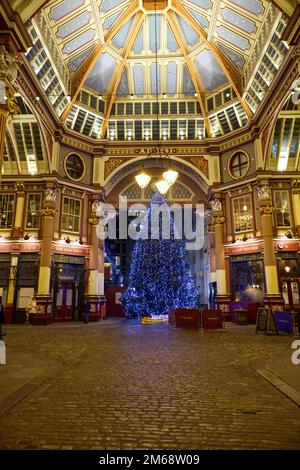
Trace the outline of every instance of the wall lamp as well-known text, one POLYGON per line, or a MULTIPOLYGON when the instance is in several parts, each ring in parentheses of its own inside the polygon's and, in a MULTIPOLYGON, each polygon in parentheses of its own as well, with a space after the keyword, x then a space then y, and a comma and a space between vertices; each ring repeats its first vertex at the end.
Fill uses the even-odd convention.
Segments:
POLYGON ((70 244, 71 240, 70 241, 69 235, 66 239, 65 237, 65 243, 70 244))
POLYGON ((31 238, 29 234, 28 236, 27 232, 24 236, 24 240, 29 240, 31 238))

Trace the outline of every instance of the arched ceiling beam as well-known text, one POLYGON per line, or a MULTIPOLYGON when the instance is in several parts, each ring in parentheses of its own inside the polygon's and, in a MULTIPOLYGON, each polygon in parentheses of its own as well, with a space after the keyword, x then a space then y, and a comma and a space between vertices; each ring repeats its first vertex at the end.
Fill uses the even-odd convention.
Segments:
POLYGON ((187 66, 194 85, 195 89, 197 93, 201 111, 204 120, 206 131, 209 138, 212 134, 211 130, 211 126, 207 116, 204 102, 203 98, 204 90, 196 70, 194 63, 189 56, 186 45, 184 42, 182 35, 177 24, 177 21, 174 13, 169 11, 166 15, 171 28, 184 57, 187 66))
POLYGON ((136 38, 142 24, 144 20, 144 13, 140 11, 136 16, 135 20, 128 35, 128 38, 125 45, 125 49, 122 60, 117 67, 115 71, 112 79, 111 84, 108 90, 108 96, 106 104, 106 115, 102 125, 101 132, 101 138, 104 138, 111 112, 119 84, 121 78, 129 55, 131 51, 136 38))
POLYGON ((212 51, 227 78, 243 108, 249 118, 253 115, 247 103, 242 99, 241 76, 237 70, 232 66, 230 62, 227 58, 214 43, 208 41, 206 32, 202 28, 197 21, 181 4, 178 0, 172 0, 172 9, 186 20, 199 36, 207 47, 212 51))
POLYGON ((112 39, 130 18, 133 15, 139 10, 139 4, 138 0, 135 0, 133 3, 123 15, 121 15, 114 25, 106 35, 105 39, 103 44, 98 45, 96 49, 80 67, 71 80, 70 88, 71 92, 71 99, 64 111, 60 119, 64 122, 67 117, 81 90, 92 69, 100 55, 104 53, 108 44, 112 39))

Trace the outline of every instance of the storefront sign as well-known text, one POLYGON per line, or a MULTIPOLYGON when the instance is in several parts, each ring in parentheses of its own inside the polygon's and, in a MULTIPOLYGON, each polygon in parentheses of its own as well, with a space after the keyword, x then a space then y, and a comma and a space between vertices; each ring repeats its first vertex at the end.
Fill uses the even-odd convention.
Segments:
POLYGON ((65 254, 81 256, 87 256, 89 253, 89 248, 87 247, 83 247, 71 246, 60 244, 53 244, 53 251, 54 253, 65 254))
POLYGON ((41 247, 40 248, 40 243, 31 243, 26 242, 19 245, 19 251, 23 253, 26 252, 39 252, 41 247))
POLYGON ((289 241, 283 240, 285 241, 279 240, 281 241, 276 241, 274 244, 275 249, 279 250, 280 251, 298 251, 300 248, 300 243, 297 241, 289 241))
POLYGON ((12 247, 11 243, 1 242, 0 243, 0 252, 3 253, 10 253, 12 251, 12 247))
POLYGON ((235 246, 225 247, 225 253, 228 255, 234 255, 252 253, 257 253, 262 251, 262 247, 260 242, 256 244, 243 244, 235 246))

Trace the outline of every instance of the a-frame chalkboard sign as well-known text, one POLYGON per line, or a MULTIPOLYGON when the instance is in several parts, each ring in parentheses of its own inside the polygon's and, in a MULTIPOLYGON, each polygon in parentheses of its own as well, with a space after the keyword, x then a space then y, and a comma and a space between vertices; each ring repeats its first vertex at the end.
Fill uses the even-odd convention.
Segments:
POLYGON ((260 332, 269 333, 274 333, 279 334, 278 329, 275 322, 274 315, 272 309, 265 307, 263 307, 258 309, 257 315, 256 326, 256 333, 260 332))

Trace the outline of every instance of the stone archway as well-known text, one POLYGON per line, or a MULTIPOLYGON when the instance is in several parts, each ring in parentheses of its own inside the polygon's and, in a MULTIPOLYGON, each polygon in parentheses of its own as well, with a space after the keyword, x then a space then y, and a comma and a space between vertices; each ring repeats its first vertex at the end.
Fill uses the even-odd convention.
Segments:
MULTIPOLYGON (((161 176, 162 172, 167 168, 173 169, 179 172, 178 180, 174 185, 179 184, 186 189, 185 196, 176 198, 176 196, 167 199, 169 203, 190 204, 194 207, 200 203, 204 203, 204 209, 209 208, 208 197, 209 181, 201 174, 200 170, 195 171, 193 165, 179 158, 166 159, 154 158, 136 158, 129 159, 113 170, 106 178, 104 187, 106 195, 106 201, 116 207, 118 207, 119 199, 119 195, 126 195, 127 199, 128 207, 136 203, 144 203, 147 207, 151 197, 144 197, 139 196, 145 194, 138 186, 135 181, 135 176, 143 167, 151 177, 161 176), (134 186, 140 191, 139 194, 126 191, 134 186)), ((194 278, 197 286, 203 294, 203 302, 206 302, 207 281, 205 277, 203 249, 188 254, 191 265, 194 278)), ((119 161, 123 158, 119 156, 119 161)))
POLYGON ((143 157, 137 158, 124 158, 124 163, 122 162, 123 158, 118 158, 116 163, 119 164, 107 174, 104 182, 104 186, 106 194, 109 200, 113 200, 130 181, 134 181, 134 176, 143 168, 147 169, 150 173, 155 173, 155 169, 159 171, 168 168, 178 171, 180 179, 180 175, 186 179, 187 183, 192 186, 195 196, 206 204, 208 203, 207 196, 210 184, 208 177, 209 175, 208 169, 208 161, 202 157, 202 164, 207 163, 204 167, 204 171, 202 171, 189 161, 179 157, 172 156, 166 159, 156 158, 147 158, 143 157))

